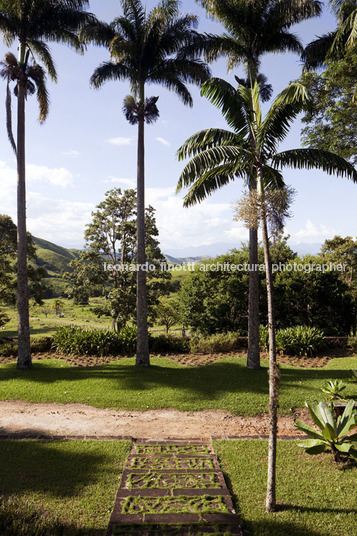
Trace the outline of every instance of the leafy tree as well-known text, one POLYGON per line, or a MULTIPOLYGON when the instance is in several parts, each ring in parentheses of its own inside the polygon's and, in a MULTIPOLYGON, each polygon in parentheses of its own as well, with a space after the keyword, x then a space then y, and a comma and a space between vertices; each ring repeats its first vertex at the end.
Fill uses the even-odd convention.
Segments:
MULTIPOLYGON (((122 192, 118 187, 107 192, 104 201, 98 204, 96 211, 92 212, 92 222, 88 224, 85 233, 86 244, 85 249, 78 260, 72 261, 71 266, 74 270, 72 274, 67 274, 73 287, 74 296, 82 296, 86 290, 88 294, 93 286, 100 286, 106 299, 105 307, 100 306, 96 308, 97 314, 111 316, 113 320, 113 327, 119 331, 129 321, 135 319, 136 311, 136 282, 137 264, 136 241, 136 197, 133 189, 122 192)), ((148 271, 148 300, 150 308, 155 305, 159 296, 166 289, 166 282, 172 274, 159 269, 165 259, 160 250, 157 238, 158 232, 152 207, 147 207, 146 212, 146 254, 148 261, 147 265, 153 268, 148 271)))
POLYGON ((339 272, 327 270, 323 272, 315 269, 310 271, 309 265, 317 264, 322 265, 328 261, 322 257, 306 256, 302 258, 295 257, 290 263, 302 266, 306 266, 306 270, 279 271, 275 274, 274 283, 277 315, 276 319, 278 328, 284 328, 296 325, 304 325, 319 328, 328 336, 348 335, 353 322, 353 310, 351 298, 347 284, 342 280, 339 272))
POLYGON ((257 186, 257 194, 260 205, 260 219, 262 225, 267 287, 269 339, 269 385, 270 431, 268 473, 268 483, 266 505, 267 512, 275 509, 275 474, 276 452, 277 413, 278 402, 277 397, 278 373, 276 364, 275 343, 275 324, 272 271, 270 256, 265 198, 267 190, 282 189, 285 185, 279 168, 290 167, 300 169, 316 167, 330 173, 348 177, 357 182, 357 171, 344 159, 333 153, 315 149, 293 149, 278 153, 277 149, 280 142, 286 138, 291 124, 308 99, 306 89, 299 83, 291 84, 279 94, 263 119, 260 100, 259 86, 256 82, 251 90, 240 84, 237 90, 224 80, 212 78, 202 86, 201 93, 220 109, 227 122, 235 130, 211 129, 196 133, 187 140, 178 151, 179 159, 192 157, 183 170, 178 183, 178 188, 191 187, 183 200, 186 207, 200 202, 215 191, 236 178, 244 179, 248 183, 253 180, 257 186))
POLYGON ((247 334, 247 321, 248 271, 232 269, 223 270, 224 266, 243 266, 248 263, 248 253, 243 251, 236 252, 226 255, 220 256, 206 264, 199 265, 200 269, 190 274, 182 284, 180 295, 180 303, 182 311, 184 325, 190 326, 193 331, 197 331, 205 335, 217 333, 236 332, 247 334), (218 270, 211 270, 209 266, 217 266, 218 270))
POLYGON ((82 24, 94 18, 83 10, 89 5, 87 0, 0 0, 0 30, 8 46, 17 40, 19 53, 17 60, 12 53, 6 54, 1 71, 1 76, 7 80, 7 125, 9 138, 17 159, 18 188, 17 195, 18 255, 17 296, 18 320, 18 368, 25 369, 32 367, 30 344, 27 257, 26 205, 25 180, 25 104, 28 96, 36 92, 40 110, 39 119, 43 123, 48 113, 48 95, 46 87, 46 72, 55 82, 57 74, 47 42, 62 42, 78 49, 77 31, 82 24), (15 85, 14 93, 17 98, 17 138, 16 143, 11 128, 11 103, 9 86, 13 81, 15 85), (34 58, 38 58, 44 67, 37 63, 34 58))
MULTIPOLYGON (((292 25, 306 19, 319 15, 321 11, 321 5, 319 1, 313 0, 293 0, 288 2, 277 0, 260 0, 252 2, 251 0, 199 0, 202 6, 207 9, 208 13, 219 20, 228 32, 220 36, 210 35, 203 44, 207 59, 211 62, 221 56, 228 56, 227 66, 229 72, 240 64, 244 67, 246 79, 236 78, 237 82, 247 87, 253 87, 255 82, 259 82, 259 89, 262 100, 268 101, 272 93, 272 86, 268 83, 265 75, 259 71, 261 58, 265 53, 295 52, 301 54, 304 49, 296 34, 289 31, 292 25)), ((260 369, 259 340, 259 272, 251 271, 249 277, 249 335, 247 367, 253 369, 260 369)), ((250 228, 249 233, 250 257, 249 262, 252 266, 258 263, 258 234, 256 228, 250 228)), ((249 188, 252 192, 258 187, 252 176, 249 182, 249 188)))
MULTIPOLYGON (((92 42, 108 46, 112 60, 104 63, 95 70, 91 80, 92 85, 97 89, 105 82, 111 80, 129 80, 133 94, 126 97, 124 103, 124 112, 129 123, 138 125, 137 182, 137 259, 139 267, 146 264, 145 247, 145 206, 144 151, 144 124, 154 122, 159 114, 156 104, 158 97, 146 98, 145 91, 148 83, 159 84, 176 93, 185 104, 192 106, 192 98, 185 83, 191 82, 200 85, 209 75, 209 70, 198 58, 196 51, 197 34, 193 29, 198 19, 192 15, 179 15, 179 0, 163 0, 147 14, 141 0, 121 0, 123 15, 119 17, 110 25, 89 25, 83 33, 83 39, 87 42, 92 42)), ((136 365, 150 365, 148 343, 146 271, 137 270, 137 348, 136 365)))
POLYGON ((352 331, 355 336, 356 332, 357 312, 357 241, 350 236, 343 238, 339 236, 335 236, 334 238, 326 240, 322 247, 321 252, 323 258, 329 262, 345 264, 345 270, 338 273, 340 277, 348 286, 353 306, 352 331))
POLYGON ((180 303, 177 297, 171 296, 162 296, 159 301, 155 309, 156 317, 157 322, 164 325, 166 330, 166 334, 168 334, 170 328, 181 321, 180 303))
MULTIPOLYGON (((7 305, 16 305, 16 300, 17 261, 17 228, 10 217, 5 215, 0 215, 0 303, 7 305)), ((28 267, 29 287, 29 291, 30 295, 38 304, 42 304, 42 298, 45 287, 42 282, 42 278, 46 276, 46 271, 42 268, 36 266, 36 251, 29 232, 27 235, 27 244, 28 254, 30 262, 28 267)), ((7 316, 2 313, 5 322, 7 316)))

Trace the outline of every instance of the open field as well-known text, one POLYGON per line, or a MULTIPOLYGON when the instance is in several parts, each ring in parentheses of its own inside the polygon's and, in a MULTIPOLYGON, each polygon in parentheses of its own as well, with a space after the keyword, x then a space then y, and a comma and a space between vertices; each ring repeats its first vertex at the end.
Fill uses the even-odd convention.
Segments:
MULTIPOLYGON (((262 369, 258 371, 251 371, 245 368, 245 358, 232 356, 223 358, 205 366, 185 367, 168 358, 160 357, 153 357, 149 368, 135 368, 133 358, 124 358, 101 366, 83 367, 74 367, 62 360, 50 359, 34 361, 33 369, 25 371, 17 371, 15 362, 0 366, 0 400, 21 399, 32 402, 74 402, 87 404, 100 408, 140 410, 168 408, 174 408, 183 411, 197 411, 207 409, 223 409, 234 414, 253 415, 266 412, 268 407, 268 392, 267 361, 262 361, 262 369)), ((294 408, 304 407, 305 401, 327 400, 320 390, 326 380, 331 379, 349 380, 350 376, 350 369, 357 369, 357 357, 332 359, 324 368, 300 368, 282 364, 280 368, 281 372, 280 397, 280 412, 287 414, 294 408)), ((357 397, 357 383, 350 382, 346 390, 346 397, 357 397)))
MULTIPOLYGON (((2 476, 0 483, 0 532, 4 534, 4 528, 10 519, 16 527, 9 535, 24 536, 52 536, 57 533, 66 536, 104 536, 116 492, 119 486, 118 479, 130 447, 130 442, 108 441, 2 441, 0 445, 2 476)), ((356 465, 343 468, 334 464, 329 456, 310 457, 292 441, 278 441, 277 494, 279 510, 276 514, 265 514, 264 508, 267 454, 267 441, 233 441, 214 441, 214 447, 242 519, 243 528, 249 536, 336 536, 354 536, 357 519, 355 499, 356 465)))

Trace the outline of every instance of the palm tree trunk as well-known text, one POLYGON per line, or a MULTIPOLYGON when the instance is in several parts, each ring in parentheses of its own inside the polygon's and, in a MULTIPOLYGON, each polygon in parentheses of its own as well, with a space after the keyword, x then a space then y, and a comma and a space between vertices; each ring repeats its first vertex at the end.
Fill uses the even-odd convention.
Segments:
POLYGON ((17 189, 17 239, 18 255, 17 278, 17 298, 18 320, 18 355, 17 368, 22 369, 28 369, 32 367, 30 343, 29 316, 29 302, 28 281, 27 258, 27 241, 26 218, 26 195, 25 172, 25 90, 23 83, 18 82, 18 109, 17 132, 17 172, 18 176, 17 189))
MULTIPOLYGON (((147 297, 146 272, 143 268, 146 262, 145 239, 145 196, 144 153, 144 115, 139 117, 138 128, 137 168, 137 261, 138 265, 137 276, 137 343, 136 366, 149 366, 150 364, 148 341, 147 310, 147 297)), ((144 102, 143 88, 140 97, 140 102, 144 102)))
POLYGON ((258 230, 251 228, 249 231, 249 294, 248 319, 248 339, 247 368, 252 369, 260 369, 259 329, 259 272, 256 268, 258 261, 258 230))
POLYGON ((268 311, 269 345, 269 438, 268 461, 267 491, 266 500, 266 511, 273 512, 276 508, 276 460, 277 432, 278 418, 277 414, 278 404, 278 393, 280 373, 276 363, 275 319, 274 302, 274 291, 272 273, 272 268, 270 256, 266 214, 264 206, 264 202, 262 202, 261 209, 261 216, 265 265, 266 271, 266 280, 268 311))

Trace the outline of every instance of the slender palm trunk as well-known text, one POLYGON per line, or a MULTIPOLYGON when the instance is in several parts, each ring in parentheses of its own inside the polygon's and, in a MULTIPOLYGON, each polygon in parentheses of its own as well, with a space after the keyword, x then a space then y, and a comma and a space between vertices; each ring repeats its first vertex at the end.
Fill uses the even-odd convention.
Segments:
POLYGON ((264 256, 266 271, 266 280, 268 311, 269 345, 269 438, 268 461, 267 489, 266 502, 266 511, 273 512, 276 508, 276 460, 277 432, 278 418, 277 414, 278 406, 278 393, 280 373, 276 363, 275 319, 274 302, 274 293, 272 273, 272 266, 270 256, 269 243, 266 213, 263 202, 261 208, 261 216, 263 240, 264 256))
MULTIPOLYGON (((150 364, 148 341, 147 310, 147 297, 146 272, 143 268, 146 262, 145 239, 145 196, 144 151, 144 115, 139 117, 138 128, 137 168, 137 262, 138 264, 137 277, 137 343, 136 366, 149 366, 150 364)), ((139 101, 144 102, 143 89, 139 101)))
MULTIPOLYGON (((258 228, 249 228, 249 287, 248 310, 248 339, 247 368, 252 369, 260 369, 259 327, 259 272, 257 268, 258 262, 258 228)), ((251 177, 250 182, 250 190, 255 191, 257 187, 256 183, 251 177)))
POLYGON ((26 195, 25 172, 25 90, 23 83, 18 82, 18 109, 17 132, 17 173, 18 177, 17 188, 17 240, 18 256, 17 279, 17 298, 18 320, 18 356, 17 367, 20 369, 27 369, 32 367, 30 343, 29 316, 29 300, 28 281, 27 258, 27 241, 26 218, 26 195))
POLYGON ((252 369, 260 369, 259 329, 259 272, 256 268, 258 261, 258 230, 251 228, 249 231, 249 294, 248 319, 248 339, 247 368, 252 369))

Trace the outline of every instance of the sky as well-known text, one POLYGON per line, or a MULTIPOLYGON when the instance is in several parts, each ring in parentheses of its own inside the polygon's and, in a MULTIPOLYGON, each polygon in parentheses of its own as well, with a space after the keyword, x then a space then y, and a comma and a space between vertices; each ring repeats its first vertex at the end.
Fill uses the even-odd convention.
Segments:
MULTIPOLYGON (((51 104, 49 116, 43 125, 39 125, 36 98, 31 96, 27 101, 26 136, 28 229, 32 234, 65 247, 83 248, 85 225, 91 221, 91 213, 104 198, 107 191, 114 187, 131 188, 136 186, 136 126, 129 125, 122 112, 123 98, 131 91, 127 82, 108 82, 96 91, 89 86, 89 78, 100 63, 109 59, 109 53, 105 48, 90 46, 83 56, 62 45, 51 45, 58 73, 58 84, 48 83, 51 104)), ((190 86, 194 102, 193 108, 185 107, 176 95, 159 86, 149 85, 146 96, 158 96, 160 116, 156 124, 146 126, 146 202, 155 208, 162 252, 178 255, 184 248, 224 243, 237 246, 249 236, 242 223, 234 222, 232 204, 240 198, 244 189, 239 181, 227 185, 200 205, 186 209, 182 207, 183 194, 175 195, 176 185, 184 164, 176 159, 176 151, 187 138, 200 129, 227 126, 218 110, 199 94, 199 88, 190 86)), ((285 225, 292 246, 302 243, 317 244, 337 234, 356 236, 355 213, 357 186, 348 180, 329 176, 321 172, 285 170, 284 180, 297 191, 292 209, 293 216, 285 225)), ((0 111, 0 213, 10 215, 16 223, 16 161, 6 134, 5 118, 5 82, 0 84, 0 100, 4 105, 0 111)), ((261 70, 267 75, 276 95, 291 81, 299 77, 301 70, 299 58, 292 54, 271 54, 263 57, 261 70)), ((293 29, 305 44, 335 27, 335 17, 326 9, 321 17, 296 25, 293 29)), ((183 0, 181 11, 199 15, 199 31, 223 34, 222 26, 210 20, 194 0, 183 0)), ((91 0, 89 10, 108 23, 121 13, 119 0, 91 0)), ((300 121, 296 120, 281 149, 300 147, 300 121)), ((223 59, 211 65, 212 75, 233 81, 232 75, 227 75, 226 63, 223 59)), ((148 0, 146 4, 148 11, 155 5, 156 0, 148 0)), ((1 43, 0 57, 6 53, 5 45, 1 43)), ((243 75, 238 68, 234 74, 243 75)), ((16 111, 15 96, 13 106, 16 111)))

